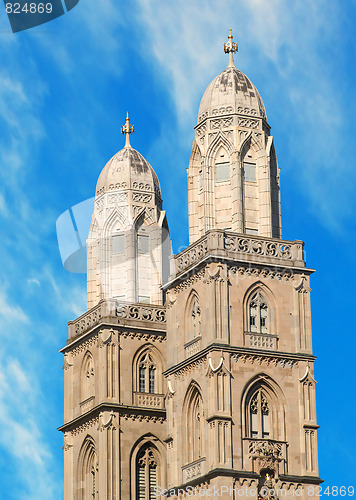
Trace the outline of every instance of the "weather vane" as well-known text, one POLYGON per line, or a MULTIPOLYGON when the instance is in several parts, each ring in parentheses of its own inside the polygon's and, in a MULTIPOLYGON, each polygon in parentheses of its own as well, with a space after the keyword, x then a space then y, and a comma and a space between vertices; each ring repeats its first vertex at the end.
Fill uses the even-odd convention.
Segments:
POLYGON ((233 57, 233 53, 237 53, 238 51, 238 44, 233 41, 232 30, 233 29, 229 29, 228 43, 224 43, 224 52, 229 54, 229 62, 228 67, 234 67, 233 57))
POLYGON ((130 125, 129 113, 127 112, 126 120, 125 126, 124 124, 121 128, 121 133, 126 135, 126 140, 125 147, 130 147, 130 138, 129 140, 130 135, 134 133, 134 126, 132 125, 130 125))

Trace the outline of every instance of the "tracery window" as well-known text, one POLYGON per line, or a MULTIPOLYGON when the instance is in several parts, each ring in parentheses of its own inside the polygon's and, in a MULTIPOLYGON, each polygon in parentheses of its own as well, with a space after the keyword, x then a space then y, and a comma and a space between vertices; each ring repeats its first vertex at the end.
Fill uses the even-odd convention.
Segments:
POLYGON ((150 353, 146 351, 138 363, 138 388, 139 392, 146 392, 153 393, 157 392, 156 389, 156 366, 150 353))
POLYGON ((192 395, 188 406, 187 425, 187 439, 188 459, 188 463, 197 460, 203 456, 204 443, 203 442, 204 418, 203 403, 202 398, 198 390, 195 390, 192 395))
POLYGON ((90 439, 87 440, 83 447, 80 462, 80 471, 79 482, 80 488, 78 494, 78 500, 96 500, 99 498, 98 493, 98 460, 94 442, 90 439))
POLYGON ((84 359, 82 368, 81 379, 81 402, 95 395, 95 379, 94 364, 92 356, 88 352, 84 359))
POLYGON ((192 326, 193 334, 193 338, 200 336, 201 336, 201 311, 198 299, 195 297, 193 301, 191 312, 192 326))
POLYGON ((268 400, 263 390, 259 389, 253 396, 250 401, 249 406, 250 428, 250 438, 257 438, 268 439, 270 436, 270 409, 268 400))
POLYGON ((268 333, 269 328, 268 321, 268 305, 262 294, 258 291, 252 298, 249 304, 249 331, 253 333, 268 333))
POLYGON ((156 493, 158 470, 158 461, 157 452, 149 445, 140 450, 137 456, 136 463, 136 500, 152 500, 157 498, 156 493))

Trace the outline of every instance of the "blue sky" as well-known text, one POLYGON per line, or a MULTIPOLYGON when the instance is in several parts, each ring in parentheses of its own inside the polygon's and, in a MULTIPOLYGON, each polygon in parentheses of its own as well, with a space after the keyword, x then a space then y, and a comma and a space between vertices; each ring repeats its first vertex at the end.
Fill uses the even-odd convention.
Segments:
POLYGON ((67 333, 66 322, 85 311, 85 276, 66 273, 61 264, 55 230, 56 218, 66 209, 94 195, 96 180, 106 161, 125 144, 120 129, 128 109, 136 130, 131 143, 151 162, 160 180, 175 253, 188 244, 186 173, 200 98, 209 82, 228 64, 221 47, 231 26, 240 46, 236 64, 255 83, 263 98, 275 141, 281 173, 283 238, 305 240, 307 265, 318 270, 312 278, 312 307, 314 351, 318 358, 316 365, 320 476, 330 485, 355 485, 355 440, 354 351, 356 347, 354 319, 355 180, 356 48, 356 2, 261 0, 238 1, 212 0, 132 0, 128 2, 83 0, 69 13, 43 26, 12 35, 4 7, 0 7, 0 308, 0 471, 1 497, 5 500, 62 499, 62 435, 55 430, 62 423, 63 389, 62 358, 57 350, 65 344, 67 333))

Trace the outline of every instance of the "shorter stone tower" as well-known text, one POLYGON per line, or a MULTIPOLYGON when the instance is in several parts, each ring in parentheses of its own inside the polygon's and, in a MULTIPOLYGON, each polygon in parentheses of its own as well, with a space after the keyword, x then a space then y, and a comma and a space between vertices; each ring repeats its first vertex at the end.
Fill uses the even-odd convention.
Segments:
POLYGON ((129 137, 133 130, 127 114, 126 123, 121 130, 126 136, 126 146, 112 157, 102 171, 97 182, 94 213, 87 243, 88 251, 88 308, 97 304, 101 299, 112 298, 130 302, 162 304, 161 286, 168 278, 168 261, 171 250, 166 213, 162 209, 161 191, 158 179, 152 167, 140 153, 131 147, 129 137))
POLYGON ((144 157, 130 145, 129 136, 133 131, 128 118, 122 131, 126 136, 126 145, 105 165, 97 183, 94 212, 88 240, 88 311, 76 320, 69 323, 69 336, 66 346, 61 350, 64 354, 64 384, 65 388, 64 425, 60 428, 64 433, 65 500, 127 500, 152 498, 154 485, 166 484, 166 458, 164 441, 166 437, 164 399, 166 384, 164 380, 165 360, 166 320, 161 286, 167 280, 170 250, 170 241, 166 215, 162 208, 161 192, 156 173, 144 157))

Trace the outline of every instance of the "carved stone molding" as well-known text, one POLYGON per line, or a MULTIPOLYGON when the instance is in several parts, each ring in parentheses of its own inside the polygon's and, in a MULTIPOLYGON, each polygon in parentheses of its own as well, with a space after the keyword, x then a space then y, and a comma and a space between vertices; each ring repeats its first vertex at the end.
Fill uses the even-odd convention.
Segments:
POLYGON ((303 384, 309 384, 313 386, 317 383, 311 374, 309 364, 306 369, 306 371, 303 377, 298 380, 303 384))
POLYGON ((205 356, 183 367, 176 372, 174 374, 175 379, 182 379, 187 375, 193 371, 205 365, 207 361, 207 357, 205 356))
POLYGON ((127 201, 127 192, 122 192, 118 193, 108 194, 107 200, 108 204, 113 204, 125 202, 127 201))
POLYGON ((127 339, 133 339, 131 340, 138 339, 143 340, 149 342, 157 342, 161 343, 165 341, 166 341, 166 336, 143 333, 139 331, 122 331, 124 332, 119 332, 119 334, 122 338, 127 339))
POLYGON ((279 463, 285 460, 285 443, 275 441, 267 440, 249 440, 248 445, 248 450, 249 458, 257 461, 257 470, 266 469, 273 469, 278 475, 279 467, 279 463))
POLYGON ((113 411, 109 412, 110 411, 104 411, 106 412, 102 412, 99 414, 98 423, 98 430, 100 431, 116 429, 117 428, 115 424, 116 415, 113 411))
POLYGON ((79 345, 75 347, 75 348, 71 350, 71 354, 74 356, 75 356, 84 351, 92 347, 93 346, 97 345, 98 339, 98 334, 95 334, 90 338, 86 340, 79 345))
POLYGON ((100 330, 98 336, 98 342, 97 344, 99 348, 102 348, 106 345, 118 345, 118 341, 116 333, 113 329, 109 329, 111 330, 100 330))
POLYGON ((279 366, 285 368, 293 368, 298 366, 298 360, 280 357, 267 354, 242 354, 236 353, 238 354, 232 354, 231 357, 235 362, 240 362, 253 364, 255 363, 260 365, 273 366, 279 366))
POLYGON ((233 118, 232 116, 230 117, 218 119, 214 119, 210 120, 210 123, 211 129, 219 129, 231 127, 233 123, 233 118))
POLYGON ((278 280, 289 281, 294 279, 294 274, 292 269, 281 270, 260 268, 248 266, 229 266, 229 273, 231 277, 233 275, 243 277, 249 276, 257 278, 261 277, 265 278, 278 280))
POLYGON ((75 436, 83 432, 88 430, 94 426, 99 423, 99 417, 97 416, 80 425, 71 431, 71 435, 74 436, 75 436))
POLYGON ((305 275, 303 273, 300 278, 300 282, 295 284, 295 289, 300 293, 302 293, 307 294, 311 292, 311 288, 308 285, 308 281, 305 275))
POLYGON ((166 420, 165 417, 161 416, 153 415, 145 415, 133 413, 124 413, 122 416, 123 419, 128 420, 143 422, 148 422, 159 423, 163 424, 166 420))
POLYGON ((145 306, 138 304, 132 304, 130 305, 118 302, 116 306, 116 317, 120 318, 131 319, 136 319, 153 322, 166 323, 166 313, 165 308, 161 306, 157 306, 149 305, 145 306))
POLYGON ((206 274, 206 268, 203 269, 197 272, 192 276, 188 278, 183 281, 178 285, 171 290, 176 294, 181 291, 189 288, 195 283, 205 278, 206 274))
POLYGON ((248 128, 257 129, 259 125, 259 120, 248 118, 239 117, 238 121, 238 125, 242 127, 248 128))
POLYGON ((232 106, 228 106, 226 107, 214 108, 212 111, 212 115, 216 116, 217 115, 229 114, 233 113, 234 110, 232 106))
POLYGON ((152 200, 152 196, 153 195, 140 192, 133 192, 132 196, 132 200, 135 202, 142 203, 150 203, 152 200))
POLYGON ((73 445, 70 433, 66 432, 64 434, 64 441, 62 449, 66 452, 66 451, 71 450, 69 449, 73 447, 73 445))
POLYGON ((206 123, 205 123, 200 126, 201 127, 196 128, 196 132, 198 136, 199 137, 203 136, 206 132, 207 128, 206 123))
POLYGON ((132 188, 146 191, 152 191, 151 186, 151 185, 147 183, 137 182, 135 180, 132 184, 132 188))
POLYGON ((64 362, 62 368, 62 369, 67 370, 71 367, 73 366, 72 357, 72 353, 65 353, 64 356, 64 362))
POLYGON ((207 269, 205 280, 204 278, 204 283, 208 284, 214 281, 218 281, 223 282, 227 281, 227 277, 226 275, 224 266, 220 263, 211 263, 206 266, 206 271, 207 269))
POLYGON ((173 398, 174 395, 176 391, 174 390, 173 389, 172 385, 171 380, 168 379, 167 384, 167 390, 165 398, 168 400, 169 399, 173 398))

